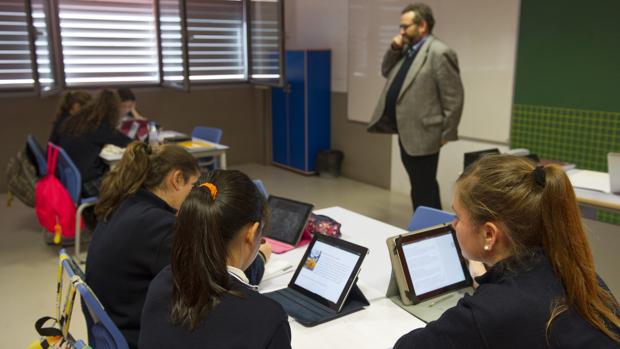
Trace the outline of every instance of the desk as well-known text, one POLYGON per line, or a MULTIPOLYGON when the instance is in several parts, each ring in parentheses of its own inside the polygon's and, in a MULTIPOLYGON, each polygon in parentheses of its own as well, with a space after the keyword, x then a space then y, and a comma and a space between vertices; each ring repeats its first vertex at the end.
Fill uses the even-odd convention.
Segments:
MULTIPOLYGON (((196 158, 212 157, 216 157, 218 159, 219 169, 227 169, 226 155, 226 151, 230 148, 225 145, 208 142, 201 139, 196 139, 202 142, 206 142, 212 145, 212 147, 204 147, 184 148, 189 152, 196 158)), ((100 157, 110 166, 119 161, 122 157, 122 153, 110 152, 106 152, 102 150, 100 157)))
POLYGON ((620 212, 620 196, 609 193, 609 176, 607 173, 594 171, 573 169, 566 172, 573 185, 577 200, 580 203, 598 208, 620 212))
MULTIPOLYGON (((315 211, 316 214, 326 215, 341 223, 342 239, 361 245, 369 249, 369 254, 363 262, 358 284, 372 305, 363 310, 314 327, 305 327, 289 317, 292 334, 292 348, 380 348, 378 349, 391 348, 401 336, 414 329, 426 326, 423 322, 405 311, 385 297, 391 273, 391 266, 386 243, 386 238, 406 232, 404 230, 339 207, 333 207, 315 211)), ((260 286, 261 292, 267 292, 287 286, 293 274, 288 273, 263 282, 260 286)), ((304 254, 306 245, 280 255, 272 254, 272 261, 284 260, 292 264, 296 268, 304 254)))

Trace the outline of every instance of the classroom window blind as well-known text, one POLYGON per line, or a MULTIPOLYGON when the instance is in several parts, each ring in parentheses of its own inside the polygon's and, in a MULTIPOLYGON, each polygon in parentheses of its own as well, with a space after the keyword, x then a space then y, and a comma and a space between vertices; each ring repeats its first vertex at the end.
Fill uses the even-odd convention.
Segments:
POLYGON ((47 0, 31 0, 31 7, 34 41, 39 92, 43 94, 50 93, 57 89, 56 73, 54 63, 52 59, 53 51, 50 20, 48 4, 47 0))
POLYGON ((277 84, 281 82, 283 49, 282 40, 282 4, 281 0, 250 0, 250 33, 251 43, 250 50, 251 54, 250 75, 251 80, 255 82, 263 82, 277 84))
POLYGON ((28 14, 24 1, 2 1, 0 4, 0 90, 4 91, 9 90, 32 90, 34 87, 33 69, 31 48, 28 25, 28 14))
POLYGON ((189 65, 189 78, 192 84, 203 81, 241 81, 247 79, 247 68, 245 31, 246 33, 244 2, 233 0, 229 1, 225 0, 202 1, 198 0, 188 0, 186 4, 189 65))
POLYGON ((152 0, 58 0, 58 10, 65 82, 66 86, 71 87, 88 85, 92 86, 144 84, 158 84, 160 79, 159 74, 159 58, 154 4, 152 0))
POLYGON ((159 0, 159 19, 161 54, 162 76, 162 81, 164 86, 182 89, 187 89, 189 81, 187 75, 187 50, 185 34, 185 2, 182 0, 159 0))

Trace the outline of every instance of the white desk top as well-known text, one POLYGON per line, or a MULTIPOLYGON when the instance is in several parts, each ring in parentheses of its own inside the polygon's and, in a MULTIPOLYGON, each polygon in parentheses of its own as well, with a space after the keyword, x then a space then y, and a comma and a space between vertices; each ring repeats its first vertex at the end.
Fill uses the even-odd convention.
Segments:
MULTIPOLYGON (((339 207, 332 207, 315 211, 316 214, 326 215, 341 223, 342 239, 367 247, 370 252, 362 264, 358 285, 369 300, 371 305, 362 310, 314 327, 305 327, 289 317, 292 334, 292 347, 313 349, 322 348, 391 348, 401 336, 416 328, 424 327, 425 323, 405 311, 385 297, 391 273, 391 267, 386 242, 386 238, 406 232, 404 230, 339 207)), ((261 292, 266 292, 285 287, 289 282, 306 249, 306 245, 280 255, 272 254, 272 261, 285 260, 293 265, 293 271, 261 283, 261 292)))
MULTIPOLYGON (((339 207, 332 207, 315 211, 316 214, 326 215, 341 223, 342 239, 361 245, 369 249, 369 253, 366 257, 362 265, 359 277, 360 282, 385 296, 389 283, 391 272, 391 266, 386 243, 387 238, 407 231, 339 207)), ((279 255, 272 253, 272 260, 285 260, 292 264, 294 272, 306 249, 306 245, 279 255)), ((269 291, 287 286, 293 273, 288 273, 261 283, 261 290, 269 291)))
MULTIPOLYGON (((196 139, 210 144, 212 147, 200 147, 184 148, 189 152, 200 157, 204 156, 208 156, 212 153, 214 154, 223 152, 229 149, 229 147, 225 145, 221 144, 213 143, 200 139, 196 139)), ((109 163, 120 161, 124 152, 124 148, 112 147, 108 148, 108 146, 104 147, 99 155, 102 159, 109 163)))
POLYGON ((577 169, 567 171, 567 174, 574 188, 575 193, 579 202, 596 206, 603 208, 620 211, 620 196, 610 193, 609 173, 577 169))

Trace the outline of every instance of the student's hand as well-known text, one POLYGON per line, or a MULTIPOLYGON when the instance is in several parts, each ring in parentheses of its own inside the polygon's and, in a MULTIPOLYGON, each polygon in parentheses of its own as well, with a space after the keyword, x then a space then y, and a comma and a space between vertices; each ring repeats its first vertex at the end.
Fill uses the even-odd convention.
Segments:
POLYGON ((393 50, 399 50, 403 48, 404 43, 402 35, 398 34, 400 35, 395 36, 392 41, 391 44, 392 51, 393 50))
POLYGON ((468 263, 468 268, 473 280, 473 287, 476 288, 480 285, 476 284, 475 278, 483 275, 487 272, 486 268, 482 262, 475 261, 469 260, 468 263))
POLYGON ((271 256, 272 252, 272 247, 270 243, 265 240, 262 240, 259 248, 259 252, 261 253, 265 260, 265 262, 266 264, 269 260, 271 256))
POLYGON ((131 110, 131 112, 135 119, 142 120, 146 120, 146 118, 140 114, 137 110, 135 105, 134 105, 131 110))

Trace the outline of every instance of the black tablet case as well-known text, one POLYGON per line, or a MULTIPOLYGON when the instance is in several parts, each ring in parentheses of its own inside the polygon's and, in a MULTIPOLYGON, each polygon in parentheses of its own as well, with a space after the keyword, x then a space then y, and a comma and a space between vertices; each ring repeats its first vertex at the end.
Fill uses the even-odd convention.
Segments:
POLYGON ((263 294, 266 296, 278 302, 290 316, 297 320, 301 324, 307 327, 311 327, 343 316, 363 309, 366 306, 370 305, 369 302, 358 287, 356 281, 353 285, 343 306, 340 312, 331 309, 309 297, 288 287, 280 290, 263 294))

